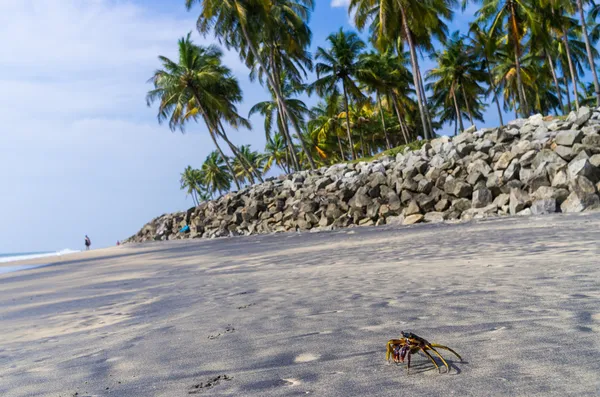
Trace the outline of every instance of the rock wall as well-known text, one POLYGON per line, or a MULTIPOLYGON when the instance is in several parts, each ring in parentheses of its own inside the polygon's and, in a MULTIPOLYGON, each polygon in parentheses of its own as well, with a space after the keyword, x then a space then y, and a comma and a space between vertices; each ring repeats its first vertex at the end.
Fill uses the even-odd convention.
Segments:
POLYGON ((564 120, 538 115, 514 121, 502 128, 476 130, 472 128, 452 139, 448 137, 437 138, 416 151, 406 151, 394 157, 385 157, 368 163, 340 164, 314 171, 304 171, 278 178, 228 194, 214 201, 206 202, 185 212, 163 215, 151 221, 125 242, 136 242, 190 238, 207 238, 321 228, 330 229, 356 225, 409 224, 450 220, 467 220, 496 216, 541 214, 559 212, 578 212, 600 208, 600 108, 593 110, 583 106, 577 113, 573 112, 564 120), (183 234, 178 231, 187 224, 191 230, 183 234))

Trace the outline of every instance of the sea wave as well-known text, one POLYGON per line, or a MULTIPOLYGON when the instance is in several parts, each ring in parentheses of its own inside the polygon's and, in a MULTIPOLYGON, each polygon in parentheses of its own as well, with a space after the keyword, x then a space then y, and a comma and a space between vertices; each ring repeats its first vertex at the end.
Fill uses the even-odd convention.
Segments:
POLYGON ((80 252, 79 250, 64 249, 62 250, 53 252, 33 253, 26 253, 4 254, 0 255, 0 263, 4 263, 21 260, 26 260, 39 258, 59 256, 80 252))

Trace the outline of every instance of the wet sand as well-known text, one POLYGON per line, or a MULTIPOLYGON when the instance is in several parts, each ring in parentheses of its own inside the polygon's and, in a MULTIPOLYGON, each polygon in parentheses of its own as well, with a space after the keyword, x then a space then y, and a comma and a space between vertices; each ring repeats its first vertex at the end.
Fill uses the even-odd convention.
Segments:
POLYGON ((505 219, 465 224, 416 225, 411 227, 354 228, 329 232, 257 236, 206 241, 195 240, 120 247, 75 254, 54 260, 48 266, 0 275, 0 396, 203 396, 441 396, 600 396, 600 214, 505 219), (450 374, 439 374, 426 357, 414 355, 410 376, 403 367, 385 363, 385 342, 398 336, 401 330, 411 331, 432 341, 450 346, 462 355, 463 361, 443 352, 451 366, 450 374))

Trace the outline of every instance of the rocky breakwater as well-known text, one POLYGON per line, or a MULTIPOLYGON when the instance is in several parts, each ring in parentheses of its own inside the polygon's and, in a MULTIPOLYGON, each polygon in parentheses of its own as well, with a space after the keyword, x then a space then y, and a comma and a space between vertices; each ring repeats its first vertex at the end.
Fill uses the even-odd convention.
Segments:
POLYGON ((583 106, 578 112, 573 112, 564 120, 538 115, 514 121, 501 128, 477 130, 472 128, 453 138, 443 137, 432 140, 415 151, 406 150, 395 157, 383 157, 371 162, 340 164, 314 171, 304 171, 267 181, 201 204, 184 212, 163 215, 151 221, 126 242, 136 242, 190 238, 207 238, 298 230, 343 228, 356 225, 407 224, 453 220, 465 220, 508 215, 532 215, 559 212, 578 212, 600 208, 600 108, 593 110, 583 106), (184 225, 189 225, 189 232, 179 232, 184 225))

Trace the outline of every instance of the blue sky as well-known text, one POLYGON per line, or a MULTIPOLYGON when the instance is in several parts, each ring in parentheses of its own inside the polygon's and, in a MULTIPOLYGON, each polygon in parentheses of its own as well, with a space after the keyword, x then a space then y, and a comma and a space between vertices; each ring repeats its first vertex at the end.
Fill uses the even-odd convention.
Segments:
MULTIPOLYGON (((158 66, 157 55, 175 57, 177 39, 195 29, 195 9, 188 13, 181 0, 21 0, 0 2, 0 40, 3 44, 3 53, 0 59, 0 118, 3 122, 0 137, 0 179, 3 188, 0 197, 0 252, 18 252, 82 247, 84 234, 90 235, 95 247, 108 246, 136 232, 149 220, 163 213, 187 209, 193 203, 179 188, 179 175, 187 165, 199 166, 213 147, 202 125, 190 125, 184 136, 156 123, 156 109, 146 107, 145 94, 151 87, 146 82, 158 66)), ((314 35, 314 48, 325 45, 326 36, 340 27, 351 28, 344 0, 319 0, 311 24, 314 35)), ((248 72, 235 53, 225 52, 225 62, 239 78, 245 97, 239 111, 246 115, 252 105, 269 97, 264 89, 248 80, 248 72)), ((230 131, 231 139, 238 144, 249 143, 258 150, 265 146, 261 119, 253 119, 254 131, 230 131)), ((471 18, 468 11, 463 15, 458 15, 451 29, 466 28, 466 21, 471 18)), ((490 106, 487 125, 495 125, 497 121, 490 106)), ((202 44, 213 43, 194 32, 195 42, 202 44)))

